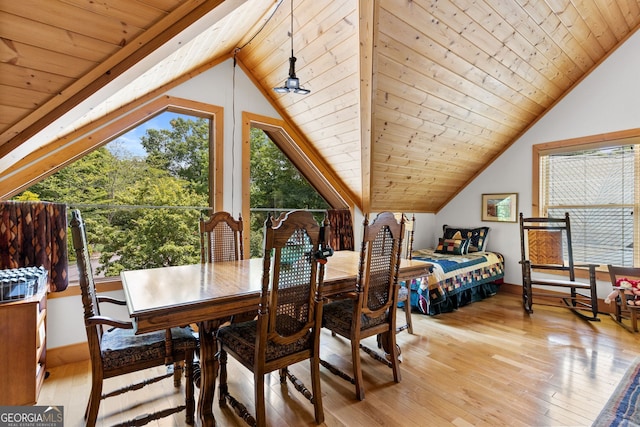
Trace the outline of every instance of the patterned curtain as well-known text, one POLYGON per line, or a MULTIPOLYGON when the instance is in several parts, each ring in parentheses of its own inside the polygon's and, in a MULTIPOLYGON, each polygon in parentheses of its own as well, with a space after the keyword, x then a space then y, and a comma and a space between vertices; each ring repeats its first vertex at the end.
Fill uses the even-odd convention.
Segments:
POLYGON ((339 210, 328 210, 328 219, 330 223, 330 237, 329 242, 331 247, 335 250, 354 250, 354 241, 352 220, 350 210, 346 209, 341 209, 339 210))
POLYGON ((57 203, 45 202, 32 202, 0 201, 0 269, 16 268, 34 266, 43 266, 48 272, 50 292, 64 291, 68 285, 67 228, 66 205, 57 203))

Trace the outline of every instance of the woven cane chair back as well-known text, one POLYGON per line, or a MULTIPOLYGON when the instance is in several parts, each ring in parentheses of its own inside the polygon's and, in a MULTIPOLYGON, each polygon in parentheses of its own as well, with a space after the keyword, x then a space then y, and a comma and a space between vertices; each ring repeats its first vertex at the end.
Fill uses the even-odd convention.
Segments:
POLYGON ((399 266, 403 227, 403 222, 399 224, 391 213, 382 213, 370 224, 365 224, 365 235, 363 241, 361 256, 360 273, 358 283, 359 291, 364 293, 362 312, 370 317, 377 317, 384 313, 396 299, 395 287, 397 283, 397 273, 399 266))
MULTIPOLYGON (((313 308, 316 288, 317 266, 313 254, 318 250, 319 236, 319 227, 312 218, 313 222, 296 224, 296 228, 289 231, 275 224, 271 230, 267 230, 267 245, 264 249, 274 253, 274 267, 270 276, 271 287, 270 291, 263 289, 263 294, 270 296, 270 307, 271 307, 268 338, 282 344, 295 341, 304 333, 309 332, 315 321, 313 308)), ((280 222, 285 219, 281 217, 280 222)))
POLYGON ((199 224, 201 244, 201 262, 211 262, 234 261, 243 259, 243 222, 241 216, 237 221, 232 217, 230 213, 221 211, 213 214, 207 221, 201 219, 199 224))

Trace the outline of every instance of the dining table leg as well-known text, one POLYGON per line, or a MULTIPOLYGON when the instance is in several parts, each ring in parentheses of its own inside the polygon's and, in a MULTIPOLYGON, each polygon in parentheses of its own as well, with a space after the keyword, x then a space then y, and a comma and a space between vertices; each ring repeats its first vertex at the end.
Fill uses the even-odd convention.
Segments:
POLYGON ((217 351, 217 340, 215 337, 216 325, 211 321, 205 321, 198 324, 200 343, 200 355, 201 373, 200 392, 198 402, 198 411, 202 427, 212 427, 216 425, 215 418, 213 414, 212 407, 215 391, 215 382, 218 370, 217 351))

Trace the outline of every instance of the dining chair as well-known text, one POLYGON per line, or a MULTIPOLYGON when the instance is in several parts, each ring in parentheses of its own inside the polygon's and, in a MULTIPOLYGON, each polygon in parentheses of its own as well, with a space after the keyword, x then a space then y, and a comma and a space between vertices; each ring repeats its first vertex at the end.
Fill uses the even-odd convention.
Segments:
POLYGON ((521 261, 523 288, 523 307, 529 314, 533 313, 534 296, 536 304, 569 308, 581 318, 592 321, 599 321, 598 314, 598 306, 595 264, 588 264, 578 265, 574 263, 569 212, 561 218, 545 217, 525 218, 523 214, 519 214, 521 249, 521 261), (576 280, 575 267, 583 267, 588 270, 589 276, 588 282, 576 280), (563 275, 558 279, 551 279, 541 275, 540 272, 548 274, 563 275), (553 292, 554 288, 559 291, 553 292))
MULTIPOLYGON (((413 334, 413 329, 411 311, 411 283, 403 281, 399 283, 399 287, 397 303, 402 305, 405 313, 405 324, 396 327, 396 332, 398 333, 407 330, 409 334, 413 334)), ((405 229, 405 236, 402 243, 403 245, 401 252, 403 259, 412 260, 413 245, 415 225, 415 215, 413 215, 410 220, 404 213, 395 213, 394 215, 397 221, 404 219, 405 229)))
POLYGON ((185 422, 193 425, 195 408, 194 389, 192 378, 192 363, 198 343, 190 328, 179 328, 136 335, 133 323, 101 315, 99 303, 108 303, 125 306, 126 302, 97 294, 95 286, 87 243, 85 226, 79 210, 72 210, 72 218, 70 223, 79 274, 79 282, 84 310, 84 319, 90 355, 92 378, 91 390, 84 417, 86 425, 92 427, 96 425, 100 402, 103 399, 141 388, 166 378, 174 377, 174 387, 180 387, 182 364, 173 362, 183 362, 185 379, 185 404, 138 417, 125 425, 143 425, 153 420, 186 410, 185 422), (161 375, 103 394, 103 383, 105 379, 132 373, 163 365, 175 365, 179 370, 161 375))
MULTIPOLYGON (((201 216, 199 223, 200 247, 200 257, 201 263, 216 262, 236 261, 244 259, 243 240, 243 222, 241 214, 237 220, 228 212, 222 211, 215 212, 207 219, 201 216)), ((225 326, 231 322, 239 322, 250 320, 255 317, 256 312, 249 312, 232 316, 221 326, 225 326)), ((201 380, 201 369, 199 360, 196 360, 194 364, 194 383, 199 389, 201 380)), ((193 330, 197 331, 199 327, 195 324, 190 325, 193 330)), ((199 358, 199 352, 196 352, 196 359, 199 358)))
POLYGON ((399 350, 396 344, 396 313, 398 289, 397 280, 404 226, 404 217, 398 223, 392 212, 381 212, 370 224, 365 214, 363 236, 356 289, 349 297, 323 304, 323 317, 322 326, 334 333, 350 340, 353 378, 325 360, 321 360, 320 364, 335 374, 355 384, 356 397, 360 400, 364 400, 365 392, 360 357, 360 348, 392 368, 395 383, 401 382, 401 377, 398 356, 399 350), (373 350, 361 344, 361 340, 373 336, 378 336, 379 341, 387 355, 382 357, 373 350))
POLYGON ((319 424, 324 421, 319 369, 319 337, 321 326, 321 306, 317 300, 316 291, 323 281, 324 267, 321 259, 324 231, 309 211, 297 210, 281 214, 275 221, 270 215, 264 225, 264 248, 261 299, 257 318, 248 322, 234 323, 218 330, 220 371, 219 382, 219 400, 221 408, 229 403, 248 425, 266 426, 265 391, 265 375, 276 370, 280 372, 280 382, 285 385, 287 377, 301 393, 314 404, 315 422, 319 424), (230 394, 227 373, 227 355, 231 355, 254 374, 254 392, 255 417, 250 414, 246 407, 230 394), (308 390, 301 381, 289 372, 288 366, 308 359, 310 361, 312 390, 308 390))
POLYGON ((638 314, 640 311, 640 268, 607 265, 612 285, 617 294, 614 303, 614 312, 611 316, 615 321, 626 329, 633 332, 638 332, 638 314), (623 319, 629 319, 630 325, 623 324, 623 319))
POLYGON ((212 214, 208 220, 201 218, 199 224, 201 256, 201 262, 237 261, 244 259, 243 248, 243 221, 240 214, 238 220, 234 219, 230 213, 221 211, 212 214))
MULTIPOLYGON (((230 213, 223 211, 219 211, 212 214, 208 221, 201 217, 199 225, 201 248, 201 262, 217 262, 236 261, 244 259, 243 244, 243 220, 241 214, 236 221, 230 213)), ((232 316, 229 322, 241 322, 253 319, 256 315, 255 311, 232 316)))

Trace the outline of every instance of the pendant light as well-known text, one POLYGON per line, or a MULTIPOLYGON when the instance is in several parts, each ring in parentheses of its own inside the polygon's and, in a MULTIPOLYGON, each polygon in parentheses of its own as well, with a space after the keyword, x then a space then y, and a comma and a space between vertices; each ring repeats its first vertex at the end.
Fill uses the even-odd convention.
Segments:
POLYGON ((291 0, 291 31, 290 35, 291 39, 291 56, 289 59, 289 77, 285 81, 283 86, 273 88, 276 93, 287 93, 291 92, 304 95, 309 94, 310 90, 301 87, 299 81, 295 73, 295 63, 297 59, 294 55, 293 44, 293 0, 291 0))

